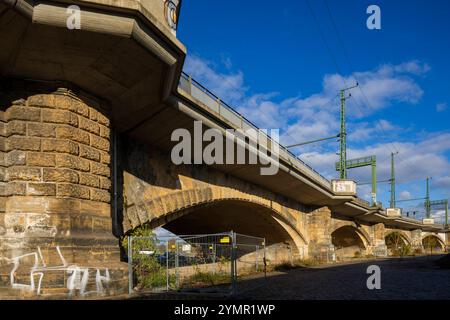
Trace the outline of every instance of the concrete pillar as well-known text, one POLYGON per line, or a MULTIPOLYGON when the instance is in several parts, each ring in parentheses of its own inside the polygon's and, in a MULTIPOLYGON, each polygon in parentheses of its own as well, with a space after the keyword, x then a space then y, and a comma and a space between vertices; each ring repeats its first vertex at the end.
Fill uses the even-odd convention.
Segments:
POLYGON ((331 240, 330 226, 331 228, 331 210, 327 207, 322 207, 308 214, 308 223, 309 245, 308 252, 310 258, 318 260, 335 260, 334 247, 331 240))
POLYGON ((91 295, 112 293, 121 281, 126 283, 125 263, 120 263, 118 240, 113 236, 110 206, 110 122, 107 113, 99 102, 66 89, 50 90, 37 94, 27 85, 13 88, 7 93, 2 92, 2 109, 0 113, 1 156, 0 179, 0 289, 0 295, 27 296, 50 293, 54 294, 91 295), (83 275, 87 281, 82 281, 83 275))

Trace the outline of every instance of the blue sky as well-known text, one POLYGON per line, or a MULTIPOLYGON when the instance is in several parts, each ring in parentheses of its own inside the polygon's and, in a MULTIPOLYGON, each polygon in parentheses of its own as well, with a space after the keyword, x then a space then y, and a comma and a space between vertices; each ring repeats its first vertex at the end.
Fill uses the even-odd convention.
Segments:
MULTIPOLYGON (((348 158, 376 154, 378 163, 378 178, 383 180, 389 177, 390 152, 397 151, 397 199, 406 199, 424 196, 425 178, 432 175, 432 199, 450 198, 450 58, 450 1, 371 1, 343 0, 253 1, 224 0, 218 1, 197 0, 183 2, 177 36, 186 45, 188 52, 184 70, 262 128, 280 128, 281 142, 287 144, 334 135, 339 131, 339 100, 333 99, 341 88, 359 81, 361 87, 352 90, 352 98, 348 100, 348 158), (366 28, 367 8, 372 3, 381 8, 381 30, 370 30, 366 28)), ((337 158, 338 143, 332 141, 297 148, 292 151, 328 178, 337 176, 333 165, 337 158)), ((370 181, 370 168, 360 168, 349 172, 350 177, 362 182, 370 181)), ((388 207, 389 189, 388 184, 379 184, 378 198, 388 207)), ((368 186, 361 186, 358 193, 367 200, 370 191, 368 186)), ((420 203, 406 202, 402 206, 407 210, 420 203)))

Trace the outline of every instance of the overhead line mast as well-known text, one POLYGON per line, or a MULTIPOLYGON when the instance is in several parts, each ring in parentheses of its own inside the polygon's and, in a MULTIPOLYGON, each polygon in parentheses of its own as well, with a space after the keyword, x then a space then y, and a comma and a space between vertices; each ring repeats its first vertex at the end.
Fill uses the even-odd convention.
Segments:
POLYGON ((390 194, 391 192, 390 206, 391 208, 395 208, 396 204, 396 193, 395 189, 396 185, 395 172, 395 162, 394 158, 395 154, 398 154, 398 152, 392 152, 391 155, 391 176, 390 181, 391 185, 390 194))
POLYGON ((340 90, 340 100, 341 104, 340 121, 340 173, 340 179, 347 179, 347 172, 346 163, 347 159, 346 154, 346 134, 345 111, 345 103, 346 99, 345 95, 345 91, 358 87, 358 83, 355 84, 357 85, 340 90))

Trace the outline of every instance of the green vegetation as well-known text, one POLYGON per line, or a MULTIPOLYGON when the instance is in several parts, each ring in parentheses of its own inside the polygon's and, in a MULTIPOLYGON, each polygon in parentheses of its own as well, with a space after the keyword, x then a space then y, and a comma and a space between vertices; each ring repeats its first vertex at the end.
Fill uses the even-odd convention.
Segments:
POLYGON ((429 236, 424 239, 423 244, 424 248, 428 251, 429 249, 430 254, 433 254, 433 250, 440 249, 440 244, 436 238, 437 237, 429 236))
POLYGON ((197 268, 195 274, 183 280, 183 286, 187 287, 194 286, 207 286, 211 285, 211 286, 229 283, 231 282, 231 277, 229 273, 221 272, 212 272, 202 271, 197 268))
POLYGON ((391 251, 391 255, 393 256, 397 256, 402 257, 412 255, 412 249, 410 244, 406 243, 402 235, 398 232, 393 232, 387 236, 385 240, 388 247, 391 251))
MULTIPOLYGON (((163 266, 158 262, 157 249, 157 240, 155 235, 151 229, 147 226, 143 226, 135 229, 129 235, 140 238, 133 238, 132 243, 132 259, 134 280, 137 288, 140 289, 144 288, 148 289, 166 286, 167 284, 167 275, 169 278, 169 286, 174 286, 175 282, 175 275, 168 275, 165 266, 163 266), (153 252, 153 254, 143 254, 142 251, 153 252)), ((121 239, 121 244, 128 255, 128 236, 126 236, 121 239)))

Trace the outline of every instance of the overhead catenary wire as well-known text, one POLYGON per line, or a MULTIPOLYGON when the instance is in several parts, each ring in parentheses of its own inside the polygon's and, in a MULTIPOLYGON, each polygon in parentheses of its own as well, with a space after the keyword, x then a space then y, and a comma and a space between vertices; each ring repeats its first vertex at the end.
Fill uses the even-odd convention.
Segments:
MULTIPOLYGON (((340 33, 336 23, 334 19, 329 5, 327 0, 324 0, 328 15, 330 18, 331 23, 335 31, 338 42, 342 49, 345 58, 348 65, 351 70, 355 70, 352 63, 343 41, 340 33)), ((388 147, 394 152, 399 153, 399 157, 403 160, 410 169, 414 169, 418 166, 410 162, 408 158, 404 158, 399 151, 394 142, 387 142, 388 147), (409 163, 412 166, 408 166, 409 163)), ((384 136, 388 136, 387 135, 379 119, 375 119, 378 125, 374 127, 380 133, 384 136)), ((373 108, 363 89, 361 84, 359 87, 362 96, 366 103, 369 108, 373 110, 373 108)), ((359 99, 354 99, 356 105, 361 113, 363 115, 363 111, 357 100, 359 99)), ((358 79, 354 73, 352 75, 358 83, 362 83, 358 79)))

